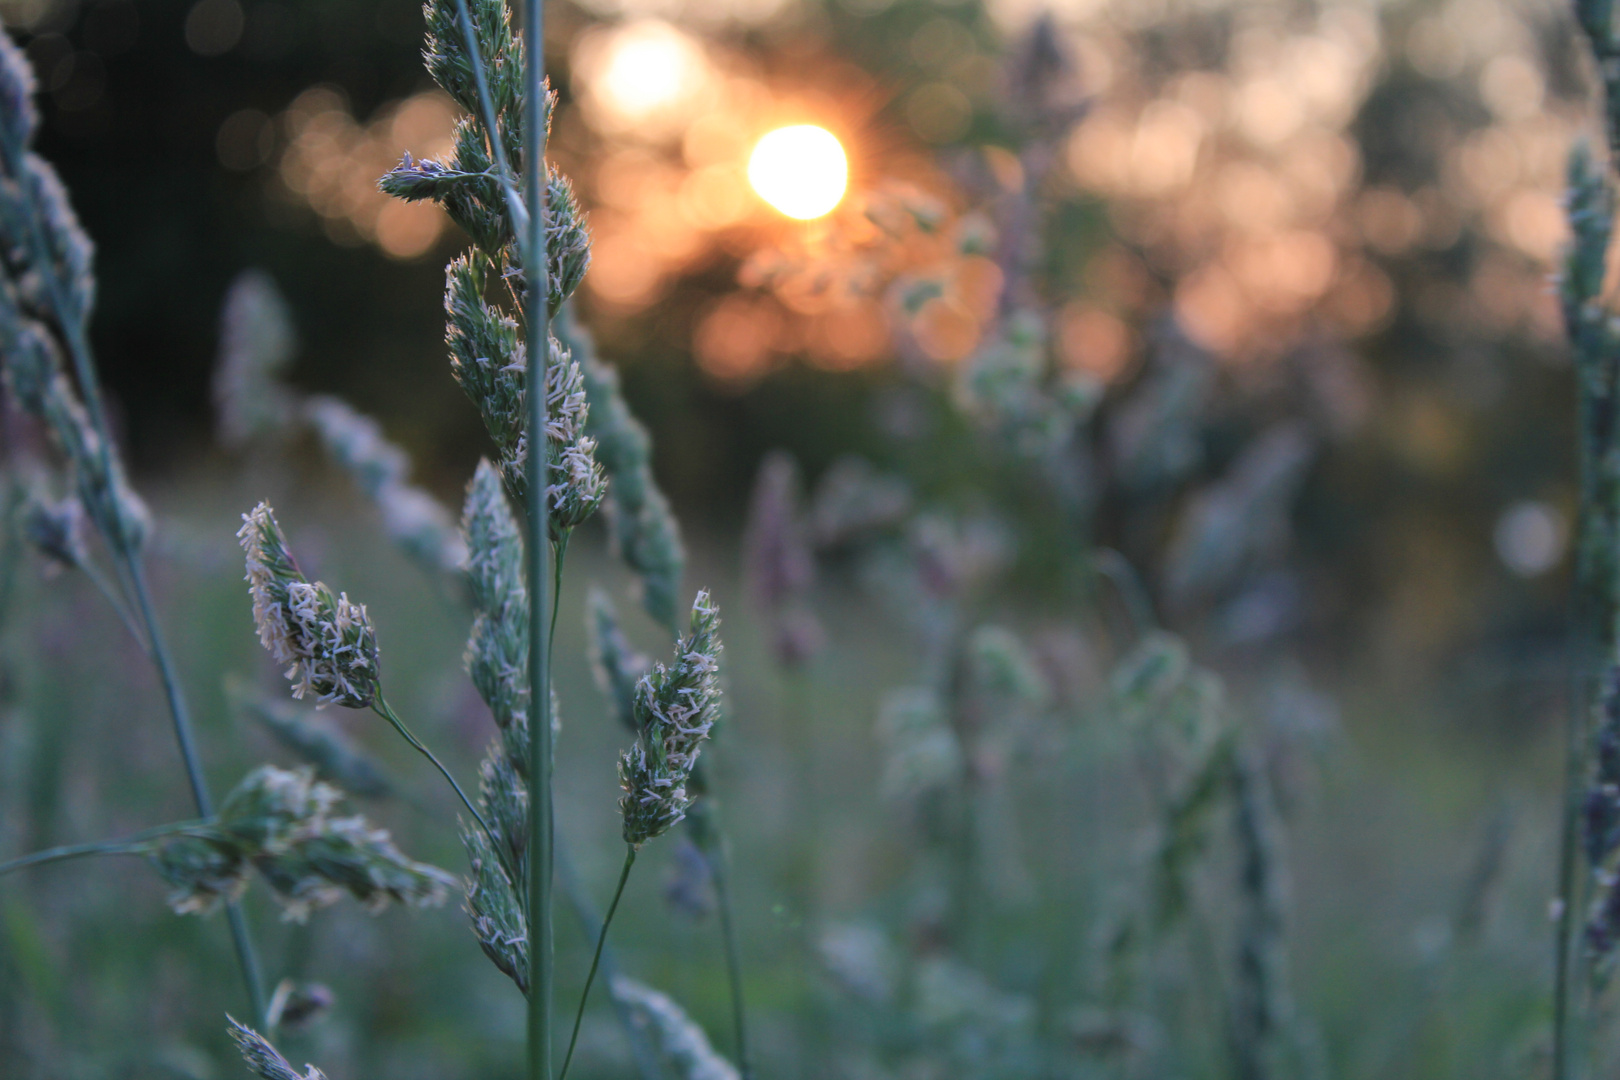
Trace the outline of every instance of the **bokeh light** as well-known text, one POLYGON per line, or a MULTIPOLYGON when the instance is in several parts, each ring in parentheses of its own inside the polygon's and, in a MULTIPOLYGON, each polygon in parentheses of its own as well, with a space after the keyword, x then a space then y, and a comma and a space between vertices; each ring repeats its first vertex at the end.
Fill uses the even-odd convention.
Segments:
POLYGON ((843 147, 832 133, 816 125, 796 125, 773 130, 758 141, 750 157, 748 167, 749 182, 760 197, 785 215, 802 220, 811 220, 830 213, 843 198, 848 184, 848 162, 843 147))
POLYGON ((316 212, 326 236, 343 247, 372 242, 393 259, 413 259, 423 256, 451 226, 448 218, 433 202, 405 202, 382 195, 375 179, 394 165, 407 150, 418 158, 439 156, 449 151, 457 113, 454 103, 439 91, 427 91, 379 107, 365 124, 355 120, 342 93, 324 84, 303 92, 266 129, 251 127, 251 118, 234 114, 223 123, 216 141, 221 161, 229 167, 249 167, 272 144, 278 128, 286 139, 277 170, 279 185, 272 189, 281 204, 302 204, 316 212))
POLYGON ((646 19, 586 34, 575 49, 576 82, 593 126, 608 133, 634 133, 644 140, 655 141, 681 132, 694 112, 700 111, 712 80, 712 66, 700 41, 663 20, 646 19))

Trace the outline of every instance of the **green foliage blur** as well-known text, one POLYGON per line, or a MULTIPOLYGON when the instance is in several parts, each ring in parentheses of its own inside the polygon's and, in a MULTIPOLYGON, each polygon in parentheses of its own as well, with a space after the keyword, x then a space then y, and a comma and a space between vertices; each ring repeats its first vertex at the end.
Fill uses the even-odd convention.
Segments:
MULTIPOLYGON (((1325 35, 1339 16, 1375 30, 1364 79, 1335 130, 1355 157, 1342 193, 1309 227, 1341 244, 1338 283, 1362 273, 1382 307, 1351 318, 1324 294, 1238 335, 1189 341, 1172 323, 1209 310, 1191 283, 1240 241, 1153 225, 1241 177, 1209 134, 1185 189, 1069 180, 1044 190, 1043 268, 1059 305, 1107 312, 1126 342, 1088 437, 1102 474, 1078 521, 1026 461, 1002 453, 959 413, 948 368, 912 354, 842 372, 788 350, 746 380, 718 378, 692 344, 713 313, 768 238, 714 244, 638 307, 584 292, 583 315, 621 373, 693 552, 688 586, 711 586, 725 616, 729 715, 712 751, 728 828, 761 1077, 917 1080, 958 1075, 940 1047, 951 1021, 893 1031, 853 954, 939 958, 936 867, 917 859, 917 821, 887 794, 877 720, 886 690, 913 677, 919 651, 906 622, 855 559, 825 566, 811 599, 828 644, 801 670, 780 665, 742 553, 750 492, 767 451, 790 451, 812 486, 851 452, 904 479, 920 505, 995 516, 1015 540, 1010 571, 979 611, 1041 642, 1046 674, 1078 702, 1103 694, 1126 646, 1095 647, 1128 613, 1082 552, 1092 538, 1137 567, 1152 605, 1261 733, 1286 835, 1291 990, 1326 1076, 1435 1078, 1540 1075, 1547 1046, 1553 876, 1567 674, 1568 538, 1574 519, 1572 381, 1536 243, 1567 135, 1588 127, 1590 83, 1562 8, 1511 9, 1495 1, 1122 3, 1056 13, 1076 35, 1092 133, 1123 114, 1142 126, 1108 147, 1130 159, 1154 105, 1196 111, 1197 74, 1249 85, 1267 73, 1239 63, 1256 38, 1325 35), (1264 434, 1295 421, 1313 448, 1258 553, 1206 590, 1177 585, 1178 529, 1264 434), (1176 413, 1165 381, 1187 355, 1210 382, 1196 409, 1176 413), (1181 459, 1132 479, 1124 447, 1166 459, 1181 459), (1534 78, 1492 63, 1508 41, 1534 78), (1549 149, 1522 133, 1547 123, 1549 149)), ((225 291, 240 270, 265 269, 287 297, 301 341, 291 383, 348 398, 410 452, 416 480, 454 507, 485 443, 444 361, 441 266, 463 239, 448 232, 408 259, 338 229, 285 190, 288 111, 310 87, 327 87, 357 121, 428 88, 413 0, 21 0, 0 7, 41 72, 44 156, 55 163, 98 250, 94 343, 138 478, 158 517, 154 577, 218 792, 262 760, 297 760, 229 700, 225 675, 274 694, 282 687, 254 639, 234 534, 240 513, 269 496, 305 569, 370 606, 394 705, 464 778, 494 732, 459 663, 470 620, 453 595, 385 543, 376 514, 311 446, 229 452, 216 443, 210 390, 225 291)), ((1165 1013, 1100 1027, 1088 1007, 1107 998, 1108 924, 1130 906, 1154 812, 1131 787, 1133 749, 1091 715, 1067 729, 1051 761, 1017 761, 986 829, 1007 855, 973 949, 995 983, 1042 1003, 1033 1024, 1075 1053, 1063 1067, 1008 1066, 1004 1076, 1228 1076, 1219 1046, 1188 1035, 1170 1073, 1149 1071, 1202 1008, 1197 940, 1180 940, 1150 961, 1165 1013)), ((219 1013, 244 1010, 222 922, 171 916, 156 877, 136 860, 97 860, 0 879, 0 1076, 206 1080, 240 1074, 219 1013)), ((87 582, 11 550, 0 587, 0 858, 189 816, 156 678, 87 582)), ((260 890, 246 902, 271 971, 329 985, 337 1003, 280 1046, 339 1080, 518 1076, 522 1002, 480 956, 460 911, 319 912, 307 926, 283 924, 260 890)), ((946 39, 1002 72, 1034 12, 971 2, 804 2, 753 22, 691 19, 692 34, 811 87, 862 72, 861 127, 877 145, 867 175, 926 161, 959 213, 995 200, 983 146, 1017 149, 1021 133, 994 105, 995 77, 961 123, 941 128, 924 92, 946 81, 928 43, 946 39)), ((591 525, 570 550, 558 646, 560 826, 585 888, 604 903, 619 859, 613 764, 621 738, 583 658, 586 582, 630 588, 591 525)), ((725 1051, 730 1009, 713 913, 680 899, 686 853, 672 842, 649 852, 614 928, 614 945, 635 974, 678 999, 725 1051)), ((455 802, 370 715, 336 720, 385 770, 392 795, 365 805, 411 855, 461 873, 455 802)), ((571 44, 617 15, 556 4, 548 63, 561 93, 558 157, 585 167, 614 148, 584 120, 571 44)), ((605 1007, 587 1015, 580 1076, 630 1076, 629 1057, 605 1007)), ((560 1002, 571 1005, 588 961, 587 936, 559 914, 560 1002)), ((1194 892, 1217 895, 1233 841, 1221 838, 1194 892)), ((638 615, 628 630, 650 656, 665 653, 657 629, 638 615)), ((606 187, 583 168, 587 205, 606 187)))

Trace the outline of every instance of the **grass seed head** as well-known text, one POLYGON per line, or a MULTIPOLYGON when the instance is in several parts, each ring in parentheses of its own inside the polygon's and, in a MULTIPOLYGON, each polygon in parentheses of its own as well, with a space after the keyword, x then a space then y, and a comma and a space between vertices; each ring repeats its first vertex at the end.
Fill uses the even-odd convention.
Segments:
POLYGON ((33 494, 22 509, 21 527, 25 539, 55 565, 69 569, 84 566, 89 557, 85 539, 85 516, 80 500, 71 497, 58 500, 48 500, 33 494))
POLYGON ((236 278, 227 293, 221 314, 220 351, 212 384, 220 438, 229 446, 240 446, 257 437, 283 430, 294 416, 293 396, 279 381, 296 353, 297 345, 290 309, 269 275, 262 271, 247 270, 236 278))
POLYGON ((637 575, 641 604, 660 626, 675 627, 678 616, 685 556, 677 522, 651 471, 651 438, 625 402, 616 370, 597 356, 591 335, 575 318, 570 307, 561 308, 551 327, 580 369, 589 409, 585 418, 585 434, 596 440, 594 457, 602 465, 608 482, 604 508, 611 549, 637 575))
POLYGON ((625 842, 637 847, 665 832, 684 817, 692 802, 686 787, 702 746, 720 712, 719 663, 721 652, 718 611, 706 590, 699 592, 693 605, 689 636, 678 642, 673 665, 658 664, 638 683, 634 715, 639 736, 621 757, 619 772, 624 794, 620 801, 625 842))
POLYGON ((313 695, 318 708, 333 703, 352 708, 368 707, 378 696, 378 652, 375 633, 364 606, 351 603, 345 594, 334 595, 324 583, 308 581, 297 568, 269 505, 261 502, 252 512, 243 515, 243 525, 237 535, 246 555, 246 574, 260 641, 278 664, 284 664, 296 699, 313 695))
POLYGON ((25 147, 30 143, 38 124, 38 114, 33 100, 37 87, 32 65, 23 51, 10 36, 6 35, 4 41, 0 41, 0 135, 13 147, 25 147))
POLYGON ((635 706, 637 687, 651 665, 650 660, 635 650, 623 633, 612 601, 604 590, 594 587, 590 590, 587 607, 587 634, 591 667, 598 687, 607 698, 613 718, 632 731, 636 731, 635 706))
POLYGON ((910 516, 915 502, 909 485, 897 476, 881 473, 866 459, 850 454, 837 460, 826 470, 817 485, 810 509, 810 525, 815 545, 818 549, 828 550, 844 548, 897 528, 910 516))
POLYGON ((231 1029, 230 1034, 238 1045, 251 1073, 261 1080, 326 1080, 325 1074, 313 1065, 308 1065, 305 1073, 298 1073, 268 1040, 252 1029, 227 1016, 231 1029))
POLYGON ((527 923, 517 892, 484 834, 478 829, 467 829, 463 835, 471 866, 471 875, 466 884, 465 906, 472 922, 474 933, 487 957, 526 994, 529 974, 527 923))
POLYGON ((523 537, 496 468, 486 460, 480 462, 469 485, 464 508, 462 531, 468 552, 467 571, 476 613, 464 658, 467 670, 502 734, 505 753, 521 772, 526 762, 529 702, 528 667, 529 637, 529 603, 523 563, 523 537))
POLYGON ((405 858, 392 843, 389 834, 359 816, 335 817, 331 814, 343 796, 335 787, 316 781, 311 768, 290 771, 264 765, 248 775, 226 798, 215 820, 176 837, 154 843, 148 855, 173 890, 169 901, 175 912, 205 914, 241 894, 249 868, 258 870, 281 902, 287 919, 302 922, 314 908, 326 906, 348 894, 375 913, 392 902, 412 906, 435 906, 442 903, 455 879, 440 869, 405 858))
POLYGON ((629 1012, 634 1025, 651 1035, 661 1057, 669 1063, 677 1080, 739 1080, 740 1074, 734 1066, 714 1049, 703 1029, 670 997, 628 977, 616 974, 608 983, 610 993, 619 1004, 629 1012))

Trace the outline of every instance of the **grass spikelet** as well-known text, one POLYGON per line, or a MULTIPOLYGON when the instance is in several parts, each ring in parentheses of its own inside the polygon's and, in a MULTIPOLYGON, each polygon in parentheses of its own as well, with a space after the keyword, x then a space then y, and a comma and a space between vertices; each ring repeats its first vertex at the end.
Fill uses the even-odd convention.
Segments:
POLYGON ((623 975, 608 980, 611 995, 629 1010, 633 1023, 650 1036, 659 1054, 668 1064, 677 1080, 741 1080, 738 1070, 714 1049, 704 1031, 668 996, 623 975))
POLYGON ((810 524, 815 545, 820 550, 836 550, 850 546, 877 534, 898 528, 912 514, 914 499, 910 487, 899 477, 879 472, 867 459, 851 455, 838 459, 825 472, 817 485, 810 508, 810 524))
POLYGON ((631 732, 636 732, 635 705, 638 685, 649 669, 652 661, 635 650, 621 630, 615 608, 608 594, 600 588, 592 587, 587 604, 587 634, 592 671, 598 687, 608 700, 612 717, 631 732))
POLYGON ((220 438, 228 446, 240 446, 260 436, 282 430, 293 418, 294 407, 292 395, 280 381, 296 352, 297 344, 290 309, 269 275, 260 270, 248 270, 239 275, 228 289, 221 315, 220 348, 212 386, 220 438))
POLYGON ((976 693, 990 702, 1026 708, 1036 708, 1044 705, 1051 697, 1051 690, 1046 679, 1017 635, 1003 626, 985 625, 974 629, 967 644, 967 659, 973 687, 976 693))
MULTIPOLYGON (((517 321, 486 303, 482 292, 494 264, 475 252, 453 260, 447 271, 447 336, 453 376, 477 409, 497 452, 497 461, 505 487, 520 503, 527 497, 524 473, 527 412, 525 382, 525 346, 519 341, 517 321)), ((547 437, 551 447, 547 494, 552 539, 557 541, 588 518, 606 497, 606 478, 595 458, 596 440, 586 433, 589 409, 582 372, 555 337, 548 339, 551 353, 547 369, 547 437)))
POLYGON ((392 787, 381 766, 361 750, 340 730, 313 714, 283 702, 259 696, 240 680, 226 678, 226 697, 233 709, 264 727, 282 746, 315 768, 317 776, 356 796, 381 799, 392 794, 392 787))
POLYGON ((651 471, 651 438, 624 401, 617 371, 597 356, 594 342, 568 305, 562 307, 553 323, 553 331, 579 365, 589 406, 585 432, 596 441, 595 455, 606 473, 608 488, 604 505, 610 541, 615 552, 637 576, 644 609, 660 626, 675 627, 686 555, 674 516, 651 471))
POLYGON ((36 494, 29 496, 22 508, 20 525, 23 537, 54 565, 68 569, 88 566, 89 558, 85 535, 85 518, 82 505, 76 497, 50 501, 36 494))
POLYGON ((882 794, 892 799, 912 799, 956 785, 965 775, 965 755, 938 695, 925 688, 907 687, 893 690, 885 697, 877 723, 877 735, 886 752, 881 782, 882 794))
POLYGON ((1169 597, 1182 604, 1220 594, 1243 573, 1287 543, 1288 514, 1316 452, 1316 441, 1303 421, 1291 420, 1277 423, 1246 446, 1224 476, 1195 495, 1178 524, 1167 556, 1166 587, 1169 597))
POLYGON ((42 325, 24 318, 4 302, 5 290, 0 289, 0 355, 3 359, 6 387, 25 411, 42 421, 69 467, 85 514, 114 548, 140 552, 150 531, 150 516, 142 500, 128 484, 122 463, 94 424, 64 368, 59 347, 42 325))
POLYGON ((706 589, 694 600, 689 635, 677 643, 675 660, 669 667, 660 662, 638 683, 634 714, 638 733, 636 741, 620 758, 620 781, 625 793, 620 801, 624 840, 636 849, 683 819, 692 801, 686 786, 701 749, 719 715, 718 663, 722 647, 718 632, 720 619, 706 589))
POLYGON ((467 830, 462 834, 469 858, 471 874, 466 884, 465 908, 471 920, 474 934, 486 956, 526 994, 529 990, 529 972, 527 920, 517 890, 488 838, 478 830, 467 830))
POLYGON ((358 412, 341 399, 319 394, 304 401, 301 412, 333 460, 348 473, 380 511, 387 536, 416 561, 434 572, 458 573, 465 563, 466 551, 451 515, 434 497, 408 482, 409 458, 401 448, 386 439, 376 421, 358 412))
POLYGON ((375 913, 391 903, 420 907, 441 905, 455 879, 441 870, 406 858, 393 845, 386 831, 372 827, 362 816, 332 817, 332 811, 343 796, 337 789, 314 780, 312 768, 289 771, 263 765, 248 775, 227 797, 216 820, 187 830, 184 835, 154 844, 148 855, 173 889, 169 904, 179 914, 205 914, 241 893, 248 869, 257 869, 283 904, 286 919, 302 923, 311 911, 349 895, 375 913))
POLYGON ((364 606, 351 603, 345 594, 334 595, 324 583, 308 581, 297 568, 268 503, 261 503, 244 517, 237 535, 246 556, 247 577, 255 622, 261 642, 278 664, 287 664, 286 675, 294 684, 293 695, 300 699, 313 695, 318 707, 334 703, 350 708, 368 707, 379 695, 377 648, 374 631, 364 606))
POLYGON ((1089 419, 1102 397, 1103 386, 1091 376, 1076 372, 1055 379, 1049 370, 1047 333, 1041 315, 1026 310, 1013 312, 990 340, 962 365, 957 375, 956 394, 959 407, 1001 442, 1028 457, 1038 457, 1056 451, 1071 438, 1077 426, 1089 419))
POLYGON ((478 692, 489 707, 503 741, 505 755, 520 775, 526 769, 529 707, 528 664, 529 642, 529 600, 524 576, 522 534, 508 502, 497 470, 486 460, 480 462, 469 486, 463 514, 463 530, 468 554, 467 568, 476 614, 463 661, 478 692))
POLYGON ((237 1044, 250 1072, 261 1080, 326 1080, 325 1074, 313 1065, 307 1065, 305 1073, 298 1073, 268 1040, 252 1029, 227 1016, 230 1027, 230 1034, 237 1044))
POLYGON ((757 472, 744 539, 744 562, 753 599, 769 616, 773 625, 773 649, 780 664, 797 667, 811 660, 825 641, 819 621, 808 606, 808 595, 814 583, 815 563, 803 507, 803 486, 797 462, 786 452, 775 451, 765 456, 757 472))

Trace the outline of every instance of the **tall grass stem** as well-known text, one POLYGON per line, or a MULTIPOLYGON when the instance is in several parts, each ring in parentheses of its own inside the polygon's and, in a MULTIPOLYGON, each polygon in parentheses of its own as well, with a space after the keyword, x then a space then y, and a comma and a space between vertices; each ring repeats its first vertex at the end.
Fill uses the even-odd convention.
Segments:
POLYGON ((148 844, 154 840, 185 833, 207 823, 203 821, 188 821, 156 827, 119 840, 93 842, 55 847, 34 852, 0 864, 0 877, 30 867, 85 857, 103 855, 141 855, 148 844))
POLYGON ((528 775, 530 781, 528 874, 529 992, 527 1020, 527 1080, 551 1080, 553 975, 552 851, 553 827, 550 638, 547 616, 551 589, 548 499, 549 449, 546 385, 550 352, 546 236, 544 33, 543 0, 528 0, 523 11, 526 71, 523 163, 528 235, 524 244, 527 436, 525 451, 528 580, 530 600, 529 680, 531 706, 528 775))
POLYGON ((516 235, 520 238, 520 245, 526 241, 528 216, 522 200, 513 187, 513 175, 507 157, 486 75, 480 43, 471 16, 467 0, 457 0, 457 11, 479 100, 480 115, 499 174, 499 180, 516 235))
MULTIPOLYGON (((572 908, 588 945, 603 921, 591 903, 569 860, 565 845, 558 844, 554 853, 557 879, 561 893, 572 908)), ((630 1043, 633 1056, 643 1080, 668 1080, 667 1071, 644 1031, 618 994, 610 992, 610 1001, 630 1043)), ((600 950, 601 971, 611 990, 617 975, 617 966, 612 949, 605 946, 600 950)))
POLYGON ((636 857, 637 850, 634 845, 627 845, 625 858, 616 888, 601 927, 590 967, 573 1023, 570 1038, 561 1069, 557 1080, 566 1080, 587 1002, 602 956, 608 933, 636 857))
MULTIPOLYGON (((212 805, 199 764, 185 700, 155 618, 139 553, 128 548, 112 530, 107 538, 135 600, 146 634, 146 648, 164 684, 177 741, 199 815, 212 816, 212 805)), ((52 266, 51 252, 38 214, 29 213, 28 218, 29 240, 69 355, 88 417, 99 439, 99 450, 104 475, 112 475, 113 443, 83 322, 88 315, 69 303, 57 274, 43 269, 52 266)), ((256 960, 244 919, 233 902, 228 908, 233 944, 256 1018, 264 1018, 266 1002, 256 960)), ((0 140, 0 151, 6 159, 7 171, 21 177, 27 148, 10 138, 0 140)))
MULTIPOLYGON (((201 768, 185 698, 152 605, 143 564, 135 552, 122 548, 118 553, 124 561, 135 596, 137 608, 145 628, 150 656, 159 673, 170 709, 174 731, 199 817, 210 818, 215 813, 201 768)), ((227 903, 227 920, 239 966, 247 988, 254 1016, 262 1023, 267 1013, 267 1004, 258 962, 244 916, 237 901, 227 903)), ((101 437, 108 439, 104 429, 101 437)))
POLYGON ((710 853, 710 867, 715 887, 716 907, 721 930, 731 1000, 738 1066, 742 1080, 754 1080, 749 1053, 739 945, 729 884, 728 853, 711 797, 710 813, 715 814, 713 842, 710 853))
POLYGON ((502 844, 486 821, 442 762, 407 728, 384 698, 380 696, 374 701, 374 710, 381 716, 414 748, 427 759, 451 786, 462 803, 498 852, 502 849, 502 844))

